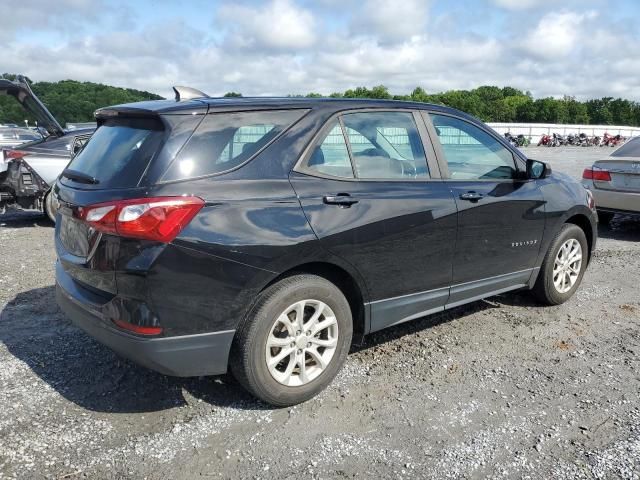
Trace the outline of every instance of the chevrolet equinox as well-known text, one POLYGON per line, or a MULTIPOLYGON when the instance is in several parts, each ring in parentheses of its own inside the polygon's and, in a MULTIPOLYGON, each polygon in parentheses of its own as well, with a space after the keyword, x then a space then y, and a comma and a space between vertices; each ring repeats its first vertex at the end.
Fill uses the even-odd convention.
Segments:
POLYGON ((53 192, 59 204, 55 237, 58 260, 56 268, 57 300, 64 312, 83 330, 124 357, 169 376, 223 375, 229 368, 241 384, 258 398, 277 406, 293 405, 313 397, 331 382, 344 362, 353 340, 381 329, 504 292, 529 288, 542 304, 553 305, 569 300, 579 286, 595 246, 597 217, 591 193, 579 183, 554 172, 544 163, 527 158, 481 122, 461 112, 443 106, 395 101, 336 99, 266 98, 214 99, 187 87, 175 87, 177 99, 134 103, 97 110, 98 129, 57 180, 53 192))

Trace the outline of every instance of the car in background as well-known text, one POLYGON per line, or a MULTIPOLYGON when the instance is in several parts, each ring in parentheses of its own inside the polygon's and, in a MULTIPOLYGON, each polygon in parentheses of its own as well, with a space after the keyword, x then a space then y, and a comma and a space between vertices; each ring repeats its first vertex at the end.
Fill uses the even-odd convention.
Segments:
POLYGON ((591 194, 578 182, 529 158, 477 119, 448 107, 410 102, 344 99, 210 98, 199 92, 176 87, 176 101, 158 100, 98 109, 98 130, 57 179, 53 191, 59 202, 56 230, 56 295, 59 306, 77 325, 121 355, 162 373, 181 376, 222 375, 229 367, 241 384, 258 397, 279 407, 308 400, 329 384, 344 362, 353 340, 366 334, 507 291, 530 288, 543 304, 558 305, 576 293, 595 247, 598 223, 591 194))
POLYGON ((0 126, 0 149, 12 147, 25 143, 43 139, 42 135, 36 131, 25 128, 17 128, 2 126, 0 126))
MULTIPOLYGON (((50 193, 52 185, 68 163, 75 149, 78 150, 88 139, 96 128, 86 128, 70 130, 64 130, 53 116, 35 95, 24 77, 18 76, 15 82, 0 78, 0 94, 12 96, 30 113, 37 119, 38 131, 23 129, 7 129, 13 132, 20 130, 20 134, 12 133, 14 139, 3 146, 0 142, 0 214, 8 207, 19 207, 25 209, 34 209, 44 212, 54 223, 56 206, 50 193)), ((1 139, 3 129, 0 130, 1 139)))
POLYGON ((596 161, 592 167, 584 170, 582 184, 592 192, 595 200, 598 213, 599 221, 604 224, 608 224, 616 213, 627 214, 640 214, 640 137, 634 137, 614 151, 605 159, 596 161))

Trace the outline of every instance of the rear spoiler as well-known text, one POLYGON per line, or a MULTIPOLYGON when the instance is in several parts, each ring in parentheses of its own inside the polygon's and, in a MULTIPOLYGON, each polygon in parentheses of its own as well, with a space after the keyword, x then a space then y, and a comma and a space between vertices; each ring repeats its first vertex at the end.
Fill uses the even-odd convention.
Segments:
POLYGON ((128 107, 108 107, 96 110, 94 114, 99 123, 108 119, 116 117, 125 117, 129 118, 134 117, 140 118, 159 117, 159 112, 152 110, 128 107))
MULTIPOLYGON (((137 106, 132 106, 136 104, 107 107, 96 110, 94 114, 99 124, 110 118, 119 117, 148 117, 159 117, 163 112, 167 113, 167 109, 158 110, 146 108, 140 108, 145 105, 137 106)), ((173 89, 175 93, 175 101, 180 102, 199 99, 210 98, 208 95, 194 88, 182 86, 174 86, 173 89)))

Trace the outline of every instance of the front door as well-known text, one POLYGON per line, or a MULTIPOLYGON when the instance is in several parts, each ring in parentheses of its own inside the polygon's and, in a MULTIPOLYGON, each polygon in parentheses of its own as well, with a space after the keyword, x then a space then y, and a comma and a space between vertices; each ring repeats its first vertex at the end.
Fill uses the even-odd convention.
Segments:
POLYGON ((435 154, 430 146, 425 147, 417 128, 420 118, 411 112, 377 112, 346 113, 326 125, 306 159, 290 179, 312 228, 325 248, 357 269, 365 281, 370 297, 369 305, 372 331, 443 309, 449 295, 456 230, 456 205, 449 188, 439 179, 435 154))
POLYGON ((527 285, 531 277, 542 239, 545 223, 544 199, 536 181, 525 179, 523 173, 525 164, 518 158, 490 132, 481 126, 454 116, 433 113, 426 117, 432 136, 437 138, 436 146, 445 182, 452 191, 458 210, 458 231, 453 266, 452 288, 448 306, 527 285))

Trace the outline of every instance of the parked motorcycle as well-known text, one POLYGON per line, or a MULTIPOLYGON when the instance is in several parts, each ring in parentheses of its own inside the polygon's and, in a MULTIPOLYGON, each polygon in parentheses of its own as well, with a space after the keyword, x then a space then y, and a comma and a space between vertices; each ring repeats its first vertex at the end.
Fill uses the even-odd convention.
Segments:
POLYGON ((505 139, 511 144, 516 147, 526 147, 530 145, 531 139, 522 134, 518 134, 517 136, 512 135, 509 131, 504 134, 505 139))
POLYGON ((553 132, 553 136, 551 144, 552 147, 564 146, 568 144, 567 138, 564 136, 553 132))
POLYGON ((552 137, 550 135, 546 134, 545 134, 543 135, 542 135, 537 145, 540 146, 551 146, 552 141, 552 137))
POLYGON ((614 147, 619 145, 624 142, 625 138, 620 135, 620 134, 613 136, 605 132, 601 143, 600 146, 605 146, 614 147))

